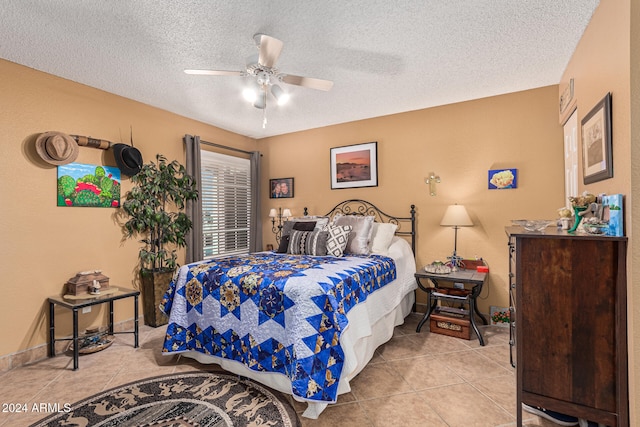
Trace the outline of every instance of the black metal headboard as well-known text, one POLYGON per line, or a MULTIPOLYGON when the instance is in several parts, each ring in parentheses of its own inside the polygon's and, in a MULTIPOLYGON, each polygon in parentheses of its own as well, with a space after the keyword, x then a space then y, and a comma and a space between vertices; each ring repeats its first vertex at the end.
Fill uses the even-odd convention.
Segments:
MULTIPOLYGON (((370 202, 359 199, 352 199, 341 202, 330 210, 325 216, 332 218, 337 214, 348 215, 373 216, 376 222, 397 224, 396 235, 405 236, 410 236, 412 250, 415 255, 416 247, 416 229, 415 204, 410 205, 410 217, 405 217, 393 216, 384 212, 370 202)), ((306 206, 304 209, 304 215, 307 217, 308 213, 306 206)))

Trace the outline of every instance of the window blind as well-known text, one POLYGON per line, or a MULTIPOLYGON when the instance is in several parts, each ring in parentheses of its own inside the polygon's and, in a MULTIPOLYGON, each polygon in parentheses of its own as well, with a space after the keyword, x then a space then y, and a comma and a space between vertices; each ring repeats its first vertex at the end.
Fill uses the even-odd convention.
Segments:
POLYGON ((203 224, 202 229, 204 258, 208 259, 226 255, 244 254, 249 253, 250 220, 251 200, 251 183, 250 160, 242 158, 201 150, 201 182, 202 188, 200 196, 202 204, 203 224))

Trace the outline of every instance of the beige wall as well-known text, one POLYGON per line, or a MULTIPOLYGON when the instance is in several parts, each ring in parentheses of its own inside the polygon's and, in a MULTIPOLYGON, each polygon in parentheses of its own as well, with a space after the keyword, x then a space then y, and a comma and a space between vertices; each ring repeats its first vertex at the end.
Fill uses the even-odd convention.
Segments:
MULTIPOLYGON (((513 218, 553 217, 562 200, 562 138, 555 111, 557 86, 274 137, 258 142, 157 109, 5 61, 0 61, 1 120, 0 133, 5 148, 0 163, 5 175, 2 184, 3 203, 0 230, 3 241, 0 251, 3 275, 2 324, 10 325, 0 343, 0 357, 46 343, 45 297, 60 292, 65 281, 81 270, 102 269, 114 285, 134 286, 138 243, 132 240, 123 241, 115 209, 56 207, 56 168, 45 164, 34 154, 33 143, 39 133, 48 130, 91 136, 117 142, 129 142, 129 127, 133 126, 134 142, 148 162, 159 152, 171 159, 184 159, 182 140, 184 133, 199 134, 203 139, 249 150, 263 150, 263 182, 272 177, 295 177, 295 197, 286 205, 299 215, 305 205, 314 213, 323 213, 342 199, 357 197, 370 200, 391 214, 406 215, 412 202, 418 210, 418 265, 443 258, 452 251, 453 230, 437 226, 447 204, 464 202, 477 226, 459 231, 458 250, 464 256, 482 255, 491 267, 491 281, 479 306, 486 312, 490 304, 507 306, 507 265, 503 227, 513 218), (378 140, 379 168, 379 187, 351 190, 330 190, 328 148, 378 140), (487 170, 513 166, 519 170, 519 189, 487 191, 487 170), (436 197, 429 196, 424 179, 431 170, 443 178, 436 197)), ((111 153, 91 148, 80 148, 79 163, 114 165, 111 153)), ((81 316, 81 329, 105 321, 103 309, 81 316)), ((129 303, 116 304, 116 321, 129 319, 133 315, 129 303)), ((70 315, 60 311, 60 330, 70 332, 70 315)), ((265 244, 273 241, 269 220, 265 219, 265 244)), ((265 195, 263 214, 277 205, 265 195)), ((129 179, 124 178, 123 193, 130 189, 129 179)))
MULTIPOLYGON (((489 312, 489 305, 508 306, 508 260, 504 228, 512 219, 529 218, 556 218, 556 209, 563 205, 563 135, 557 117, 557 85, 533 90, 338 125, 259 140, 259 149, 264 153, 263 182, 270 178, 294 177, 295 195, 293 199, 269 199, 265 193, 263 212, 272 207, 290 207, 295 215, 302 215, 303 207, 307 206, 312 214, 323 214, 340 201, 349 198, 362 198, 372 202, 389 214, 408 216, 410 204, 416 204, 418 225, 417 263, 420 267, 437 259, 443 259, 453 251, 454 231, 450 228, 440 227, 439 223, 447 205, 457 203, 465 205, 475 224, 473 228, 461 228, 458 233, 458 254, 468 257, 481 256, 490 264, 490 283, 481 296, 479 307, 484 312, 489 312), (360 143, 378 141, 379 186, 367 188, 330 190, 330 148, 360 143), (509 190, 487 190, 488 169, 518 168, 518 188, 509 190), (424 178, 434 171, 441 179, 436 196, 430 196, 424 178)), ((265 224, 264 243, 275 242, 269 224, 265 224)))
MULTIPOLYGON (((629 302, 631 315, 629 324, 631 332, 630 341, 630 361, 631 373, 630 386, 633 405, 632 410, 632 425, 640 425, 640 403, 636 397, 640 391, 640 345, 640 289, 636 288, 640 280, 640 269, 633 268, 634 265, 640 265, 640 245, 632 245, 631 252, 631 264, 629 273, 629 302)), ((630 122, 631 136, 629 161, 631 165, 640 165, 640 2, 634 1, 630 4, 631 12, 630 39, 631 43, 630 50, 630 122)), ((627 206, 632 208, 630 212, 640 211, 640 167, 631 167, 631 191, 627 201, 627 206)), ((640 229, 640 216, 630 217, 631 228, 627 228, 629 235, 638 233, 640 229)))
MULTIPOLYGON (((234 146, 246 150, 255 150, 256 141, 130 100, 0 60, 0 140, 2 144, 0 192, 2 196, 0 223, 0 258, 2 277, 0 305, 0 324, 3 328, 0 344, 0 372, 7 362, 2 356, 44 344, 47 338, 46 297, 62 291, 64 282, 81 270, 102 269, 114 285, 133 287, 139 245, 135 240, 121 241, 122 235, 116 216, 117 209, 56 207, 56 167, 48 165, 38 158, 33 147, 38 133, 51 130, 128 143, 130 125, 133 129, 134 144, 142 151, 145 162, 155 159, 156 153, 163 153, 168 159, 184 161, 183 137, 185 133, 201 135, 202 139, 234 146)), ((77 162, 116 166, 111 152, 82 147, 77 162)), ((81 330, 93 323, 104 323, 105 311, 95 309, 90 313, 81 315, 81 330)), ((133 318, 133 310, 129 301, 116 303, 116 322, 133 318)), ((57 323, 62 334, 71 334, 69 313, 61 311, 57 323)), ((130 189, 130 181, 123 176, 122 193, 130 189)))
POLYGON ((602 0, 579 43, 562 77, 560 91, 573 77, 575 88, 575 105, 577 109, 579 122, 608 92, 612 92, 612 113, 614 178, 584 186, 580 175, 580 191, 588 191, 594 194, 603 193, 621 193, 625 195, 625 232, 629 238, 628 275, 630 398, 631 425, 639 425, 640 403, 636 397, 640 388, 640 370, 636 367, 640 361, 640 292, 637 287, 640 272, 632 267, 638 264, 640 257, 640 245, 633 244, 633 237, 640 226, 640 217, 631 215, 637 208, 640 185, 639 169, 631 166, 640 160, 640 131, 639 127, 640 109, 638 102, 640 91, 638 84, 640 53, 639 35, 640 25, 640 8, 634 0, 602 0))

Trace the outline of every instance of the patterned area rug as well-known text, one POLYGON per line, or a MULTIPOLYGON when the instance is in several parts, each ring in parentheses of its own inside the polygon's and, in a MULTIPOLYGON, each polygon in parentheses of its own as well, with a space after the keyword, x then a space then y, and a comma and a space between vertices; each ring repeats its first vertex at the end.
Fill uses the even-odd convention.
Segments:
POLYGON ((156 377, 138 381, 102 392, 72 405, 69 411, 55 414, 36 423, 31 426, 123 426, 210 427, 252 426, 299 427, 299 421, 293 408, 284 398, 256 383, 227 374, 195 372, 156 377))

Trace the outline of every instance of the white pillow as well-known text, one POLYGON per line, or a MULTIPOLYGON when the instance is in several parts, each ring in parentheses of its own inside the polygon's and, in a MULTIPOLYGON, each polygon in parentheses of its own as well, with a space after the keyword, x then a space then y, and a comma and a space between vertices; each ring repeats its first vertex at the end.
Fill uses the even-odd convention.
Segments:
POLYGON ((371 253, 375 254, 384 255, 388 254, 389 247, 394 236, 397 228, 397 224, 385 223, 379 223, 373 222, 373 228, 371 242, 371 253))
POLYGON ((388 249, 388 256, 397 259, 405 255, 407 255, 410 259, 415 257, 412 250, 411 246, 408 241, 403 238, 398 236, 394 236, 388 249))
POLYGON ((315 231, 322 231, 329 223, 329 218, 327 217, 323 217, 317 216, 319 217, 315 217, 316 222, 315 231))

